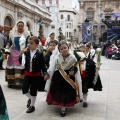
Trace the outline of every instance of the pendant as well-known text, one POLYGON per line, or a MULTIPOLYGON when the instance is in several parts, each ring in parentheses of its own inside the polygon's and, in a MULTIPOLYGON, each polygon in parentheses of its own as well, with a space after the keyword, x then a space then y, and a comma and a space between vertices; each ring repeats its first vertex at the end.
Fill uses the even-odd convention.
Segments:
POLYGON ((62 66, 65 66, 67 63, 68 62, 62 61, 62 66))

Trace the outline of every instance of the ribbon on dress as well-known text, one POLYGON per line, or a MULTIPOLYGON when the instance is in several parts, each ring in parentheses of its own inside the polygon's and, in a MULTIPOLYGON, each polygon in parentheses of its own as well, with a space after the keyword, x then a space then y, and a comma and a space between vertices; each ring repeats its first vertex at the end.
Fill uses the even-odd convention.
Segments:
POLYGON ((76 101, 78 103, 80 101, 79 89, 78 89, 78 83, 77 83, 77 80, 75 80, 75 82, 71 79, 69 77, 66 73, 61 67, 59 64, 57 64, 57 67, 60 73, 63 77, 76 90, 76 101), (76 83, 75 83, 76 82, 76 83))

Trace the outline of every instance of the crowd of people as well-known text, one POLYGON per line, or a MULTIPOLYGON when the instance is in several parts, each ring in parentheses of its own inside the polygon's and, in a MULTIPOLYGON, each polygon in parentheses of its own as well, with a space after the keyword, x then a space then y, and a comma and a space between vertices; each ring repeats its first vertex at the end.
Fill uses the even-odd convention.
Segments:
POLYGON ((108 41, 104 43, 102 43, 102 47, 101 45, 102 49, 102 55, 109 59, 113 59, 120 60, 120 40, 115 41, 117 42, 112 41, 114 42, 108 41))
MULTIPOLYGON (((55 33, 52 32, 47 40, 44 36, 40 37, 31 35, 23 21, 19 21, 14 28, 10 31, 8 43, 7 41, 6 46, 2 45, 1 47, 5 47, 5 49, 9 49, 10 52, 7 58, 7 64, 5 72, 6 77, 5 78, 8 83, 8 86, 14 85, 15 86, 19 84, 22 85, 22 92, 26 95, 28 99, 27 104, 27 108, 26 113, 31 113, 35 111, 35 103, 38 91, 43 91, 47 92, 46 101, 48 105, 55 105, 60 106, 61 110, 61 115, 63 118, 66 114, 66 108, 71 107, 80 102, 83 102, 83 108, 88 106, 87 98, 88 94, 88 89, 92 88, 95 91, 102 91, 102 85, 99 74, 97 80, 96 84, 93 84, 97 68, 99 71, 100 66, 94 62, 95 52, 94 48, 93 48, 91 43, 82 44, 84 43, 77 44, 73 44, 65 40, 59 41, 55 39, 55 33)), ((1 100, 0 102, 0 108, 1 106, 1 100)), ((1 114, 4 115, 4 114, 0 113, 1 118, 1 114)), ((2 52, 1 55, 2 57, 2 52)))

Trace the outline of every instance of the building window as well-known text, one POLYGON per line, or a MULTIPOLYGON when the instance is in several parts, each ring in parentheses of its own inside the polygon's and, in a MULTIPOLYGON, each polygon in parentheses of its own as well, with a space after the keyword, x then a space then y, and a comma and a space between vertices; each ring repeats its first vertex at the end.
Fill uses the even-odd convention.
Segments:
POLYGON ((50 7, 50 12, 53 13, 57 13, 57 8, 55 7, 50 7))
POLYGON ((61 19, 63 19, 64 18, 62 13, 61 15, 61 19))
POLYGON ((11 26, 12 21, 10 17, 8 16, 5 18, 4 25, 7 26, 11 27, 12 25, 11 26))
POLYGON ((55 25, 51 25, 51 28, 54 29, 55 29, 55 25))
POLYGON ((66 23, 66 28, 68 28, 68 23, 66 23))
POLYGON ((90 7, 91 8, 88 8, 86 12, 86 16, 87 20, 92 21, 94 21, 94 9, 90 7))
POLYGON ((46 7, 47 6, 49 6, 49 1, 47 0, 45 2, 46 7))
POLYGON ((69 27, 71 30, 71 23, 69 23, 69 27))
POLYGON ((67 33, 67 39, 68 37, 68 31, 67 33))
POLYGON ((63 23, 60 24, 61 28, 63 28, 63 23))
POLYGON ((68 15, 67 18, 68 21, 70 21, 70 15, 68 15))
POLYGON ((52 5, 56 5, 56 0, 52 0, 52 5))
POLYGON ((69 32, 69 38, 73 35, 71 34, 73 33, 69 32))
POLYGON ((38 5, 42 6, 42 1, 40 0, 38 0, 38 5))
POLYGON ((88 11, 87 10, 86 15, 87 20, 92 21, 94 20, 94 12, 92 11, 88 11))

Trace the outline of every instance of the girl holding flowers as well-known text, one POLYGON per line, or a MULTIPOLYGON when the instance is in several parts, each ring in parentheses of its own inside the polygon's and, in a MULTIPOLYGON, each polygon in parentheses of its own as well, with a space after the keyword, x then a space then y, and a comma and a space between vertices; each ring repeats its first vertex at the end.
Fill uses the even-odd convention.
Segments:
POLYGON ((70 107, 74 106, 78 101, 79 103, 79 95, 78 88, 77 84, 75 80, 75 74, 78 72, 77 67, 73 67, 73 66, 76 62, 76 61, 75 57, 71 54, 69 53, 69 49, 68 44, 64 41, 60 41, 58 45, 58 49, 60 53, 58 56, 56 56, 55 64, 52 63, 52 66, 54 66, 52 72, 53 70, 53 73, 51 81, 50 89, 48 93, 46 101, 50 104, 55 105, 61 106, 61 115, 63 118, 66 114, 66 107, 70 107), (77 95, 77 100, 76 98, 77 95), (72 67, 72 71, 71 69, 72 67))
MULTIPOLYGON (((80 62, 80 63, 82 67, 81 75, 82 81, 82 85, 83 99, 83 107, 87 107, 88 106, 87 101, 88 90, 89 88, 93 88, 94 91, 98 91, 96 90, 101 91, 102 91, 102 86, 101 81, 99 75, 96 82, 96 84, 93 83, 94 81, 96 69, 96 65, 94 61, 87 57, 84 61, 80 62)), ((86 56, 88 53, 88 51, 86 47, 84 46, 80 46, 80 51, 84 53, 86 56)))

